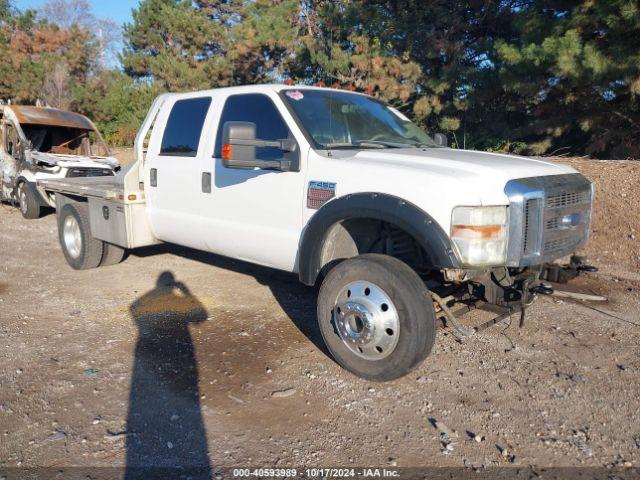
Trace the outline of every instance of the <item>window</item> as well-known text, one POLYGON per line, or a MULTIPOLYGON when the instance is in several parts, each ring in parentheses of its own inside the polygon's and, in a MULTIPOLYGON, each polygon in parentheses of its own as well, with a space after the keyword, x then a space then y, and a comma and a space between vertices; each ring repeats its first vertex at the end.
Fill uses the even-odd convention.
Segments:
MULTIPOLYGON (((265 95, 259 94, 231 95, 227 100, 222 113, 216 140, 215 157, 221 158, 223 128, 225 123, 230 121, 245 122, 251 122, 256 124, 256 137, 261 140, 279 140, 291 138, 289 129, 271 99, 265 95)), ((278 160, 284 158, 284 152, 277 147, 256 148, 256 156, 258 160, 278 160)))
POLYGON ((323 90, 301 89, 283 90, 283 98, 292 108, 304 128, 320 148, 386 148, 436 146, 430 137, 401 113, 379 101, 361 94, 323 90))
POLYGON ((195 157, 197 154, 199 142, 203 127, 204 122, 211 102, 211 98, 196 98, 177 101, 174 105, 168 119, 163 136, 160 155, 165 156, 172 156, 195 157))
POLYGON ((19 140, 17 132, 14 126, 10 124, 6 124, 5 139, 5 150, 8 154, 13 156, 17 158, 18 154, 17 148, 19 143, 19 140))

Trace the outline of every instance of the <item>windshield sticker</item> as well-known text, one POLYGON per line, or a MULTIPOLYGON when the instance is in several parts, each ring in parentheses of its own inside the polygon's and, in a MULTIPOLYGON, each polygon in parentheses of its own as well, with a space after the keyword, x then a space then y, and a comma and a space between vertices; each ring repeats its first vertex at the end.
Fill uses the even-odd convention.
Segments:
POLYGON ((403 114, 398 110, 392 107, 388 107, 389 110, 397 116, 397 117, 406 122, 408 122, 411 120, 403 114))
POLYGON ((304 97, 303 93, 297 90, 293 91, 287 91, 286 94, 288 97, 294 100, 299 101, 303 99, 304 97))

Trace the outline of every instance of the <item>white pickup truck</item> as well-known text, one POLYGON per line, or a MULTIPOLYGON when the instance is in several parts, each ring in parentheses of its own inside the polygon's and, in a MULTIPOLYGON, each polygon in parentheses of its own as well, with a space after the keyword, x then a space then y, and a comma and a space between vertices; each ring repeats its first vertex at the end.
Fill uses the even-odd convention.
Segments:
POLYGON ((114 177, 47 180, 40 185, 56 197, 60 244, 71 267, 83 269, 118 263, 126 250, 165 241, 299 274, 301 283, 320 286, 316 314, 326 345, 338 363, 361 377, 381 381, 400 377, 421 363, 432 350, 439 316, 460 335, 470 335, 513 314, 522 314, 538 293, 546 292, 539 282, 542 265, 580 249, 588 239, 593 196, 592 184, 570 167, 536 159, 446 148, 435 141, 398 111, 367 95, 323 88, 262 85, 163 95, 155 100, 135 141, 136 161, 114 177), (476 305, 498 313, 494 319, 474 328, 464 327, 458 316, 476 305))

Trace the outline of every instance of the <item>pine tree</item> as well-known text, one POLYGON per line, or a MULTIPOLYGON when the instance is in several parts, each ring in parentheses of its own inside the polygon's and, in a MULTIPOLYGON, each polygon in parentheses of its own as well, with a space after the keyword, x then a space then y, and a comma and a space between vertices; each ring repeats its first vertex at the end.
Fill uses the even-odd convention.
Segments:
POLYGON ((196 8, 190 1, 174 0, 143 0, 133 14, 133 23, 124 26, 125 51, 121 59, 126 73, 135 78, 152 78, 168 90, 174 91, 199 89, 232 84, 233 75, 225 49, 229 24, 224 23, 224 17, 215 21, 211 13, 211 9, 204 5, 196 8))
MULTIPOLYGON (((499 115, 510 119, 512 136, 525 141, 530 153, 543 153, 557 150, 574 153, 583 152, 596 155, 617 157, 640 156, 640 114, 639 110, 640 80, 640 8, 637 2, 625 0, 593 0, 586 2, 562 0, 528 2, 514 14, 515 37, 497 42, 494 56, 495 70, 498 74, 502 91, 499 115)), ((501 132, 491 132, 497 136, 501 132)))

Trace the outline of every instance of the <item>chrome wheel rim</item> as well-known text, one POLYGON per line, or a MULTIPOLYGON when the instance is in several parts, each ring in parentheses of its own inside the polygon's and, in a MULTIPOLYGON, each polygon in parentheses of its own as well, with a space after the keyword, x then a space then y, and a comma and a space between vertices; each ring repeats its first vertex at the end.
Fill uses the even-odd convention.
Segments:
POLYGON ((398 313, 389 295, 380 287, 370 282, 361 281, 351 283, 344 287, 337 296, 332 314, 335 327, 338 334, 349 350, 359 357, 369 360, 381 360, 392 354, 398 342, 400 331, 400 323, 398 313))
POLYGON ((69 215, 64 219, 63 230, 63 237, 66 249, 70 256, 77 259, 80 255, 82 244, 82 238, 79 223, 73 215, 69 215))
POLYGON ((26 215, 28 207, 27 204, 27 198, 25 190, 24 192, 24 188, 23 186, 20 190, 20 208, 22 213, 26 215))

